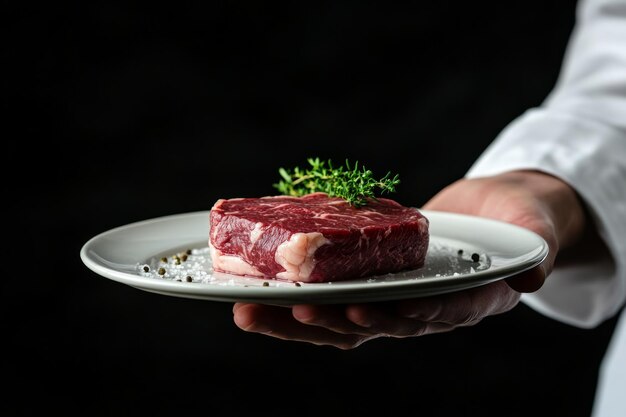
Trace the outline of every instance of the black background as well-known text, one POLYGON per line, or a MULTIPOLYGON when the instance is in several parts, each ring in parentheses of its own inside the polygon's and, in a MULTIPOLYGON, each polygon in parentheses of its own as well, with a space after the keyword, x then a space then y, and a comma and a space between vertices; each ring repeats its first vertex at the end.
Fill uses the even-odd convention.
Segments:
POLYGON ((307 157, 358 160, 376 173, 397 172, 402 181, 394 198, 407 205, 422 205, 443 186, 462 176, 480 153, 507 124, 526 109, 539 105, 556 81, 566 43, 575 21, 575 1, 537 1, 493 3, 459 2, 244 2, 152 3, 148 8, 95 2, 7 7, 5 95, 4 184, 6 224, 2 314, 5 353, 2 357, 4 415, 40 415, 57 411, 65 415, 115 416, 146 415, 325 415, 329 413, 364 415, 510 416, 547 415, 587 416, 591 407, 599 364, 614 322, 593 330, 578 329, 545 318, 523 305, 471 328, 416 339, 372 341, 352 351, 281 341, 240 331, 232 322, 231 304, 175 298, 144 292, 100 277, 83 266, 78 253, 88 239, 111 228, 154 217, 209 209, 217 198, 272 195, 278 167, 303 166, 307 157))

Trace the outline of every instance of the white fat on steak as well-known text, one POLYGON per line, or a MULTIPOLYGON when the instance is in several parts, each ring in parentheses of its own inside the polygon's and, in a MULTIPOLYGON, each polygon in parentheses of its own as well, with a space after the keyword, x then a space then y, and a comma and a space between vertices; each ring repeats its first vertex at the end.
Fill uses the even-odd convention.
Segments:
POLYGON ((315 262, 314 255, 318 248, 330 242, 320 232, 313 232, 309 233, 295 233, 289 239, 278 246, 275 253, 275 261, 286 270, 277 274, 277 278, 293 281, 300 281, 307 282, 315 266, 315 262))
POLYGON ((261 277, 264 275, 256 269, 256 268, 245 261, 238 256, 224 255, 221 251, 217 249, 209 242, 209 248, 210 254, 213 264, 213 269, 220 271, 229 271, 229 273, 240 275, 257 276, 261 277))

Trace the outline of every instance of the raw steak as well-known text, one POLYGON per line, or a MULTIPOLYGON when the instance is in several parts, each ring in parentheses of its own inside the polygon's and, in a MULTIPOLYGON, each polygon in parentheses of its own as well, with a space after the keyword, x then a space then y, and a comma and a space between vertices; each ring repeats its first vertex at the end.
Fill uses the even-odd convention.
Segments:
POLYGON ((355 208, 340 198, 329 198, 325 193, 315 193, 300 197, 274 196, 255 198, 219 199, 210 212, 210 225, 209 244, 214 270, 233 274, 307 282, 327 282, 344 280, 417 268, 423 265, 429 242, 429 221, 416 209, 403 206, 393 200, 381 198, 371 200, 365 207, 355 208))

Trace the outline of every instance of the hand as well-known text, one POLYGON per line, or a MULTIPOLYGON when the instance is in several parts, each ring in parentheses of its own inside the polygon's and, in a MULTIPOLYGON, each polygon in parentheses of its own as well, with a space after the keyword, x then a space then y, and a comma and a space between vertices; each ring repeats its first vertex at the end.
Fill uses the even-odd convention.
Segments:
POLYGON ((531 171, 515 171, 491 177, 459 180, 445 188, 424 205, 423 209, 454 212, 490 218, 518 225, 536 232, 548 242, 549 254, 541 265, 513 277, 472 289, 436 296, 389 302, 339 305, 297 305, 289 308, 255 304, 236 303, 233 308, 234 320, 237 326, 246 331, 260 333, 282 339, 307 342, 319 345, 330 345, 342 349, 354 348, 369 340, 380 337, 410 337, 452 330, 456 327, 474 325, 486 317, 506 312, 516 306, 522 293, 537 291, 551 272, 559 249, 573 245, 581 239, 585 221, 583 207, 574 191, 564 182, 547 174, 531 171))

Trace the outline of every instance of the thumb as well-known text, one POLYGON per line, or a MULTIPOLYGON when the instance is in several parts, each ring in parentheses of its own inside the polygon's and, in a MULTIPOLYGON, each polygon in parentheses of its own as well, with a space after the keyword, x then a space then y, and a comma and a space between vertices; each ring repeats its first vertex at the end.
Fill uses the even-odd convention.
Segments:
POLYGON ((510 288, 521 293, 530 293, 539 290, 543 285, 548 274, 543 264, 541 264, 526 271, 511 277, 504 279, 510 288))

